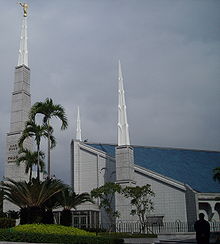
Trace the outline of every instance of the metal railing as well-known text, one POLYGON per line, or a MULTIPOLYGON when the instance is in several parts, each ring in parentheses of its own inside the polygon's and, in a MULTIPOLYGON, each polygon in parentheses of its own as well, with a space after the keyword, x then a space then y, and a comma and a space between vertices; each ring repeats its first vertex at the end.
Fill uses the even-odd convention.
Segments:
MULTIPOLYGON (((145 233, 154 234, 162 234, 175 233, 179 233, 194 232, 194 223, 193 223, 177 221, 175 222, 165 222, 158 224, 154 223, 146 223, 145 229, 145 233)), ((103 231, 107 231, 111 228, 112 231, 130 233, 138 233, 142 232, 142 230, 140 222, 136 221, 137 222, 126 222, 118 221, 115 225, 111 226, 110 224, 88 225, 76 225, 73 227, 81 228, 89 230, 97 231, 98 232, 103 231)), ((210 222, 210 226, 211 232, 215 232, 220 231, 220 222, 210 222)))
MULTIPOLYGON (((146 223, 146 225, 145 232, 150 233, 158 234, 161 233, 177 233, 190 232, 194 232, 194 223, 177 221, 175 222, 164 222, 159 224, 155 223, 146 223)), ((120 232, 127 232, 132 233, 137 232, 141 232, 141 226, 140 222, 118 222, 116 225, 116 229, 120 232)), ((220 222, 210 222, 210 226, 211 232, 213 232, 220 231, 220 222)))

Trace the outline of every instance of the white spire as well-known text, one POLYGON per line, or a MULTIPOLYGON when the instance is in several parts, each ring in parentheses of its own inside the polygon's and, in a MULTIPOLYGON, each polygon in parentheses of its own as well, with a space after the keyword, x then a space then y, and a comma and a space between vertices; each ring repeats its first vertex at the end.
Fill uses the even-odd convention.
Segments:
POLYGON ((28 37, 27 39, 27 17, 24 16, 22 22, 21 36, 20 41, 19 55, 18 60, 18 66, 22 65, 26 65, 28 68, 28 56, 27 41, 28 37))
POLYGON ((76 135, 76 139, 80 141, 82 141, 81 134, 81 125, 80 116, 79 107, 78 105, 77 114, 77 124, 76 135))
POLYGON ((129 132, 128 127, 126 110, 125 97, 123 85, 123 78, 122 73, 120 60, 119 59, 118 82, 118 104, 118 146, 125 145, 130 145, 129 132))

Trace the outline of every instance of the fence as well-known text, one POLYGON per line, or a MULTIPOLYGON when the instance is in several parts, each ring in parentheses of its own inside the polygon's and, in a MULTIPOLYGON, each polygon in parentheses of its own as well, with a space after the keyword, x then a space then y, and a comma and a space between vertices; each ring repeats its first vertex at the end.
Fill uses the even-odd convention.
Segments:
MULTIPOLYGON (((165 222, 158 224, 152 224, 146 223, 146 229, 145 227, 146 232, 151 233, 157 234, 162 233, 173 233, 194 232, 194 223, 193 223, 177 221, 175 222, 165 222)), ((116 230, 120 232, 130 232, 128 233, 140 232, 141 228, 141 226, 140 222, 118 222, 116 225, 116 230)), ((220 222, 210 222, 210 226, 211 232, 213 232, 220 231, 220 222)))
MULTIPOLYGON (((194 223, 190 223, 186 222, 177 221, 175 222, 165 222, 158 224, 152 224, 146 223, 145 233, 159 234, 176 233, 190 232, 194 232, 194 223)), ((110 224, 100 224, 95 226, 91 226, 87 225, 88 226, 82 225, 84 226, 76 225, 78 226, 74 225, 76 227, 86 229, 91 229, 99 231, 109 230, 111 228, 112 231, 120 232, 133 233, 140 233, 141 231, 141 226, 140 222, 126 222, 118 221, 115 226, 110 226, 110 224)), ((220 231, 220 222, 210 222, 210 226, 211 232, 215 232, 220 231)))

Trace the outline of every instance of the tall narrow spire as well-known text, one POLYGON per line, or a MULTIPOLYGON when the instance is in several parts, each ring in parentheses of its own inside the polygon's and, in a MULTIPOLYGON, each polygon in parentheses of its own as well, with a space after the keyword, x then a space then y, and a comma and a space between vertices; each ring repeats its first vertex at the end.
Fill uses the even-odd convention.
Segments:
POLYGON ((82 141, 81 132, 81 127, 80 114, 79 107, 78 105, 77 112, 77 122, 76 135, 76 139, 80 141, 82 141))
POLYGON ((24 15, 22 21, 22 25, 20 41, 19 55, 18 60, 18 66, 24 65, 28 67, 28 56, 27 41, 28 37, 27 39, 27 16, 24 15))
MULTIPOLYGON (((18 143, 21 136, 26 123, 31 106, 30 81, 30 70, 28 66, 27 49, 27 25, 26 21, 27 11, 27 4, 23 3, 19 3, 23 7, 24 13, 22 23, 22 27, 20 44, 18 64, 15 68, 14 88, 13 88, 11 104, 10 126, 10 130, 7 134, 6 143, 6 153, 5 172, 4 174, 5 178, 9 178, 18 181, 23 181, 28 180, 29 175, 25 173, 25 164, 21 163, 18 167, 17 163, 17 159, 19 154, 19 148, 18 143)), ((13 204, 5 200, 3 208, 6 213, 9 210, 17 210, 17 207, 13 204)), ((29 150, 33 149, 32 148, 32 140, 26 140, 24 147, 29 150)))
POLYGON ((120 61, 119 59, 118 68, 118 146, 126 145, 130 145, 129 133, 127 119, 126 106, 125 101, 125 97, 123 85, 123 79, 121 65, 120 61))

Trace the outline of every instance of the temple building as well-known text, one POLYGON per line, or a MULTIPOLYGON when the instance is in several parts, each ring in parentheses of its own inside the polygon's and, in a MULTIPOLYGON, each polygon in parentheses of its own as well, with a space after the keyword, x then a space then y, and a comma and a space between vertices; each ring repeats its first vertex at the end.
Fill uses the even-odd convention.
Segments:
MULTIPOLYGON (((79 107, 77 113, 77 128, 76 139, 72 140, 71 145, 71 185, 76 193, 91 192, 92 189, 102 186, 107 182, 115 182, 119 184, 123 187, 130 186, 141 186, 149 184, 156 195, 153 200, 154 204, 154 210, 149 216, 149 222, 155 223, 180 221, 193 223, 197 218, 199 213, 203 212, 209 221, 220 221, 220 184, 212 179, 213 168, 219 167, 220 157, 220 151, 212 151, 170 148, 161 148, 146 146, 139 146, 131 145, 130 140, 126 109, 124 85, 121 64, 119 60, 118 70, 118 136, 116 145, 100 143, 82 142, 79 107)), ((27 5, 22 4, 24 12, 22 23, 20 45, 18 63, 15 69, 15 73, 14 86, 12 94, 10 125, 10 130, 7 134, 5 172, 4 176, 18 181, 23 180, 27 180, 28 176, 25 172, 25 164, 21 164, 17 167, 16 161, 18 157, 18 142, 27 120, 31 105, 30 82, 30 69, 28 63, 27 32, 27 5)), ((109 221, 103 210, 98 208, 98 203, 85 203, 77 208, 73 215, 73 221, 74 225, 95 225, 98 223, 108 223, 109 221)), ((117 221, 127 222, 132 221, 137 221, 137 216, 130 216, 131 206, 129 201, 120 195, 116 195, 112 207, 120 212, 120 217, 117 221)), ((13 205, 8 202, 4 201, 4 211, 16 209, 13 205)), ((32 140, 25 140, 25 147, 32 150, 32 140)))
MULTIPOLYGON (((128 186, 142 186, 149 183, 156 196, 153 198, 154 210, 149 216, 149 222, 153 223, 172 222, 178 221, 192 223, 197 219, 199 213, 203 212, 209 221, 220 221, 220 187, 219 183, 213 180, 213 169, 219 166, 220 158, 220 152, 216 151, 194 150, 188 149, 166 148, 143 146, 131 146, 130 142, 126 110, 122 71, 120 62, 119 61, 118 80, 118 141, 117 145, 98 143, 82 142, 79 113, 78 108, 76 139, 71 141, 71 171, 72 187, 76 193, 90 192, 93 189, 101 186, 108 182, 115 182, 119 184, 123 187, 128 186)), ((95 224, 99 221, 102 223, 108 223, 109 221, 103 210, 98 208, 98 204, 85 204, 78 207, 76 212, 73 217, 74 224, 88 225, 95 224)), ((114 203, 112 207, 120 212, 120 217, 115 221, 129 222, 138 220, 137 216, 130 215, 131 207, 129 201, 120 195, 116 195, 114 203)))

